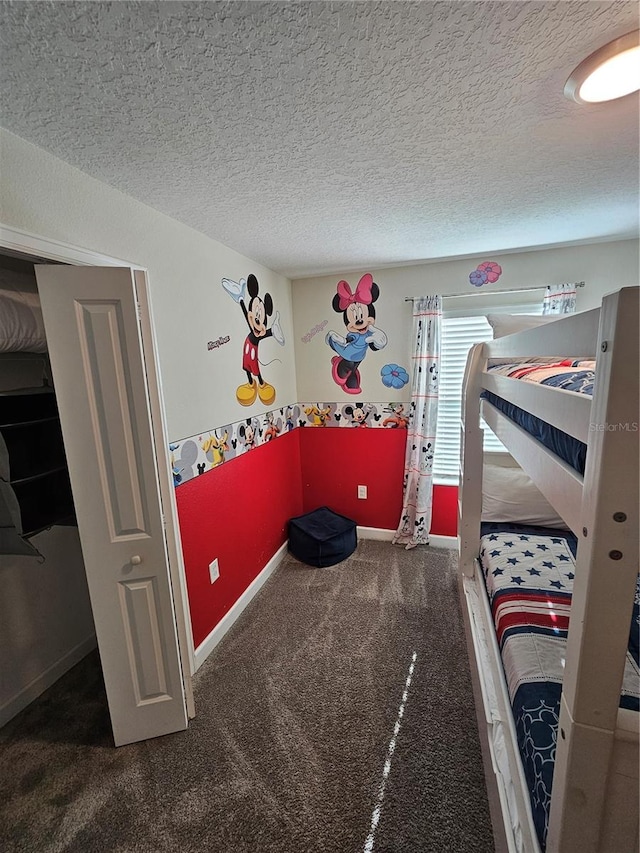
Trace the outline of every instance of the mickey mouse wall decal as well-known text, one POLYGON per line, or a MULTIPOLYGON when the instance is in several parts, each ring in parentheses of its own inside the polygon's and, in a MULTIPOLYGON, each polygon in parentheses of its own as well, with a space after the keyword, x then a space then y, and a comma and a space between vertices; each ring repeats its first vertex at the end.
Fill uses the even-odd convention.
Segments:
POLYGON ((247 377, 247 382, 239 386, 236 391, 236 399, 242 406, 251 406, 258 396, 263 405, 271 406, 276 398, 276 389, 263 379, 258 358, 258 347, 261 340, 272 337, 282 346, 286 343, 280 324, 279 312, 276 311, 271 326, 267 329, 267 318, 273 314, 273 302, 270 293, 265 293, 263 299, 259 295, 259 284, 255 274, 249 274, 247 279, 241 279, 237 282, 227 278, 222 279, 222 287, 240 306, 249 327, 249 333, 244 343, 242 367, 247 377), (247 291, 250 297, 248 306, 244 303, 247 291))
POLYGON ((334 331, 328 332, 324 341, 338 354, 332 358, 332 379, 348 394, 361 394, 361 379, 358 367, 365 357, 368 348, 374 351, 383 349, 387 344, 387 335, 374 325, 376 314, 373 303, 379 298, 379 286, 374 282, 371 274, 366 274, 360 279, 354 294, 347 282, 341 279, 337 286, 337 292, 332 301, 333 310, 342 314, 347 333, 345 338, 334 331))

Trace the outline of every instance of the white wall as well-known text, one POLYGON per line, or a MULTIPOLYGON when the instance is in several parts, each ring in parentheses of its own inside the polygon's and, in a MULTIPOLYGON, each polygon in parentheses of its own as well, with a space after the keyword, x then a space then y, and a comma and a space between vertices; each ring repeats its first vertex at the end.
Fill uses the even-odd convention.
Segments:
POLYGON ((7 226, 130 262, 148 269, 169 437, 172 442, 297 400, 293 339, 291 282, 251 260, 77 170, 53 156, 6 131, 0 130, 2 221, 7 226), (258 277, 262 293, 269 291, 281 316, 286 345, 280 348, 272 338, 260 343, 260 361, 275 361, 263 369, 263 377, 277 389, 276 403, 268 408, 258 402, 247 409, 236 403, 235 386, 247 381, 242 366, 242 347, 248 330, 239 306, 222 290, 221 278, 246 278, 251 271, 258 277), (229 335, 231 341, 208 352, 207 343, 229 335))
POLYGON ((34 537, 30 541, 45 558, 0 555, 0 719, 0 726, 21 710, 83 657, 95 646, 95 634, 77 528, 57 526, 34 537))
MULTIPOLYGON (((77 528, 56 526, 30 539, 44 559, 33 556, 0 555, 0 726, 10 719, 84 656, 95 644, 95 631, 77 528)), ((6 356, 0 357, 0 392, 17 388, 40 386, 44 375, 51 377, 47 358, 23 359, 18 353, 15 358, 6 356)))
POLYGON ((411 330, 411 306, 404 297, 431 294, 471 293, 468 299, 455 300, 456 308, 483 300, 489 312, 493 300, 488 294, 502 290, 585 280, 586 287, 578 289, 577 311, 599 306, 603 295, 620 287, 639 284, 639 240, 620 241, 518 253, 496 254, 392 268, 364 269, 360 272, 296 280, 292 283, 298 399, 318 402, 347 401, 347 395, 331 380, 330 369, 332 352, 324 341, 327 330, 344 331, 342 316, 332 310, 331 304, 339 279, 344 278, 354 290, 362 273, 371 272, 380 289, 380 296, 376 304, 376 324, 388 335, 389 343, 383 351, 368 353, 361 366, 362 394, 356 397, 356 401, 409 400, 408 387, 399 391, 388 390, 381 382, 380 369, 386 363, 396 363, 408 368, 411 330), (481 262, 489 260, 499 263, 503 271, 497 282, 475 289, 469 282, 469 275, 481 262), (306 343, 301 339, 324 321, 328 324, 306 343))

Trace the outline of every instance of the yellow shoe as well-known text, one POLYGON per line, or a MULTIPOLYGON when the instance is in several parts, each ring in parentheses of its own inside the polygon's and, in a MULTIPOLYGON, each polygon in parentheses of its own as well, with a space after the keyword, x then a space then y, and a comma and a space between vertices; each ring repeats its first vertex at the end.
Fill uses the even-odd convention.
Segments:
POLYGON ((261 386, 258 382, 258 390, 257 392, 260 399, 263 404, 269 406, 275 402, 276 396, 275 388, 271 385, 265 382, 261 386))
POLYGON ((244 406, 250 406, 255 402, 258 392, 256 386, 257 384, 254 380, 253 382, 240 385, 236 391, 236 398, 239 403, 244 406))

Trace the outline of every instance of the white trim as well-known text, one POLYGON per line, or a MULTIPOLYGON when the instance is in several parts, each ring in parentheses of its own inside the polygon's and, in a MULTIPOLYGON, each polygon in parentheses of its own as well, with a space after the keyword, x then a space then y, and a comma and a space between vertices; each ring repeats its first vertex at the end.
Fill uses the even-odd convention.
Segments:
POLYGON ((107 256, 96 252, 30 233, 0 223, 0 247, 14 251, 36 256, 41 258, 80 265, 129 267, 135 269, 143 269, 140 265, 128 261, 107 256))
POLYGON ((194 654, 195 666, 195 671, 198 670, 239 617, 243 611, 271 576, 282 561, 287 552, 288 544, 288 539, 276 552, 261 571, 209 634, 195 650, 194 654))
POLYGON ((382 541, 392 541, 396 531, 394 530, 379 528, 357 526, 357 535, 359 539, 366 539, 382 541))
POLYGON ((458 549, 458 540, 457 536, 447 536, 430 534, 428 544, 434 548, 447 549, 458 549))
POLYGON ((508 692, 484 584, 479 575, 478 561, 474 560, 474 577, 463 576, 463 588, 475 655, 475 661, 470 658, 470 666, 476 665, 482 698, 481 707, 487 729, 488 741, 493 771, 496 780, 509 853, 541 853, 533 820, 527 785, 519 753, 516 749, 517 739, 508 692))
POLYGON ((95 634, 91 634, 65 654, 23 688, 14 696, 8 699, 0 708, 0 728, 8 722, 52 685, 96 647, 96 639, 95 634))
MULTIPOLYGON (((357 535, 359 539, 366 539, 382 541, 392 541, 396 531, 387 529, 357 526, 357 535)), ((447 549, 457 549, 457 537, 430 534, 428 544, 433 547, 447 549)))

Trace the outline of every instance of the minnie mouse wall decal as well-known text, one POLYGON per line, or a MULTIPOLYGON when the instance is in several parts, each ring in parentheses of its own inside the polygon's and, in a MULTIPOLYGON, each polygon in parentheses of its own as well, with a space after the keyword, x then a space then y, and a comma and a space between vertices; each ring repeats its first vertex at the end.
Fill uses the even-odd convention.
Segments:
POLYGON ((332 358, 332 379, 348 394, 361 394, 359 366, 365 357, 368 348, 374 351, 383 349, 387 344, 387 335, 374 325, 376 314, 373 303, 379 298, 379 286, 374 282, 371 274, 366 274, 360 278, 354 294, 347 282, 341 279, 337 286, 337 292, 332 301, 333 310, 343 314, 343 321, 347 331, 346 338, 331 330, 326 336, 325 341, 337 355, 332 358))

